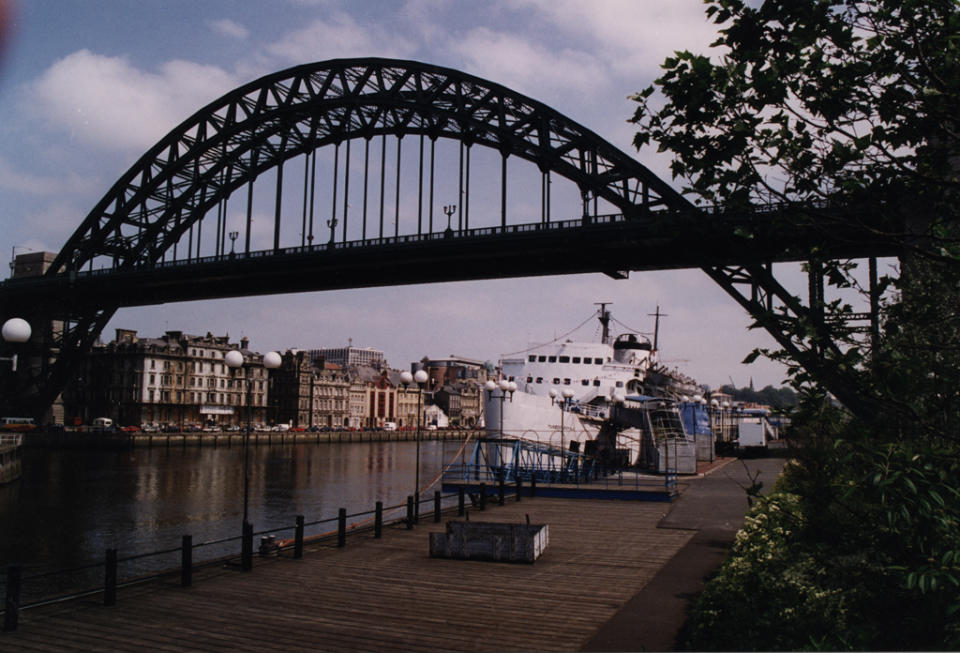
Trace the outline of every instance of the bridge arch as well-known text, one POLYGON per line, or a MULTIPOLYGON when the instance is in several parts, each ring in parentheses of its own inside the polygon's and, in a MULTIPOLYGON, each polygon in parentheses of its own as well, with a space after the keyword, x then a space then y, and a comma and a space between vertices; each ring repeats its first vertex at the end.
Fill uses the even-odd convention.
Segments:
MULTIPOLYGON (((664 207, 685 208, 690 204, 645 167, 591 131, 545 105, 498 84, 451 69, 411 61, 367 58, 333 60, 290 68, 248 83, 200 109, 145 153, 100 200, 60 251, 50 270, 53 275, 82 269, 99 257, 108 257, 113 268, 124 269, 153 264, 175 247, 187 231, 226 198, 274 167, 281 171, 285 160, 356 138, 370 139, 379 135, 423 135, 432 140, 443 138, 457 139, 469 147, 478 144, 533 162, 544 172, 555 173, 574 182, 584 198, 603 198, 628 217, 664 207)), ((245 246, 249 251, 249 214, 245 246)))

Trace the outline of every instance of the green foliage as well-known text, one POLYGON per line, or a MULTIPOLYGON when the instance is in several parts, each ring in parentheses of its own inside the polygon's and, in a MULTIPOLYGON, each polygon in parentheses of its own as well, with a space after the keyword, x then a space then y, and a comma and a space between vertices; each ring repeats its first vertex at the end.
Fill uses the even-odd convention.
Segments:
MULTIPOLYGON (((960 647, 960 233, 957 197, 960 153, 960 4, 954 0, 767 0, 759 4, 740 0, 708 0, 706 12, 722 27, 712 57, 681 51, 664 61, 662 77, 636 95, 637 147, 653 143, 676 156, 671 170, 699 200, 734 207, 770 200, 802 205, 809 228, 831 230, 837 221, 855 222, 865 236, 899 248, 901 276, 884 278, 881 289, 898 293, 885 303, 881 338, 872 347, 837 328, 855 310, 843 301, 825 301, 822 314, 770 314, 757 320, 780 324, 812 359, 794 359, 784 351, 758 349, 747 356, 748 361, 763 355, 786 363, 799 400, 792 436, 801 444, 771 497, 756 503, 727 563, 705 590, 688 624, 685 643, 694 649, 939 649, 960 647), (818 211, 817 206, 837 201, 852 209, 848 214, 818 211), (827 387, 843 399, 850 412, 834 407, 827 387)), ((826 283, 837 289, 856 288, 851 262, 819 260, 826 283)), ((796 252, 799 258, 817 262, 821 252, 796 252)))

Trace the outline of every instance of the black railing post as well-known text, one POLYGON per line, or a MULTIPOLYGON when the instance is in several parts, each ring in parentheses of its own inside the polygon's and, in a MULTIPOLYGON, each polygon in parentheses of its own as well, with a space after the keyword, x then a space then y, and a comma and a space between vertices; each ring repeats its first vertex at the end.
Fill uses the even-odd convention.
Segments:
POLYGON ((375 505, 375 513, 374 536, 377 540, 382 537, 383 515, 383 501, 377 501, 375 505))
POLYGON ((253 527, 251 523, 244 521, 242 527, 241 565, 241 570, 247 572, 252 570, 253 548, 253 527))
POLYGON ((463 516, 465 511, 465 490, 462 486, 458 488, 458 516, 463 516))
POLYGON ((434 522, 438 524, 441 520, 441 493, 438 489, 434 494, 434 522))
POLYGON ((480 510, 484 511, 486 507, 486 484, 481 482, 480 487, 480 510))
POLYGON ((192 584, 192 535, 183 535, 181 547, 181 587, 190 587, 192 584))
POLYGON ((412 495, 408 495, 407 500, 407 515, 406 520, 407 530, 412 530, 414 523, 414 500, 412 495))
POLYGON ((516 479, 516 500, 518 503, 521 499, 522 481, 521 476, 517 472, 516 479))
POLYGON ((503 468, 501 467, 499 474, 498 485, 498 501, 499 505, 504 505, 505 501, 505 473, 503 468))
POLYGON ((107 548, 105 556, 104 593, 103 600, 104 606, 113 606, 116 602, 117 578, 117 550, 113 548, 107 548))
POLYGON ((337 545, 340 549, 345 546, 346 528, 346 517, 347 513, 345 508, 340 508, 338 512, 338 536, 337 545))
POLYGON ((535 475, 531 477, 530 488, 530 493, 531 497, 535 497, 536 493, 536 486, 537 484, 536 477, 535 475))
POLYGON ((3 631, 10 632, 17 630, 21 592, 21 567, 16 565, 10 565, 7 570, 7 577, 3 631))
POLYGON ((304 525, 305 519, 303 515, 298 515, 296 518, 295 541, 294 548, 294 559, 300 559, 303 555, 304 531, 304 525))

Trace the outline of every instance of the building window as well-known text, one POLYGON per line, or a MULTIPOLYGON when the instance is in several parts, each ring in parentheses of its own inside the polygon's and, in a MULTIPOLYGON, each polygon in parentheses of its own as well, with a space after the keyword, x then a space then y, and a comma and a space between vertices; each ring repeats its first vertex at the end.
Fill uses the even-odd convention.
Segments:
POLYGON ((599 387, 601 384, 600 380, 596 379, 593 381, 593 385, 597 387, 599 387))

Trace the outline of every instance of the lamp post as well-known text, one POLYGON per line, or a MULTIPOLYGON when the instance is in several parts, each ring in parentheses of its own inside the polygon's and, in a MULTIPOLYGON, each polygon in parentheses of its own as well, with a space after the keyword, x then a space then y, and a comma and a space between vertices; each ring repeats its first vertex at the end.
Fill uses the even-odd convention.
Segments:
MULTIPOLYGON (((249 362, 240 350, 231 350, 223 357, 227 366, 233 369, 244 368, 244 377, 246 384, 246 426, 243 443, 244 485, 243 510, 244 545, 246 545, 246 533, 248 529, 252 531, 248 518, 249 494, 249 441, 251 433, 251 380, 249 376, 250 368, 249 362)), ((267 369, 275 369, 280 367, 282 359, 278 352, 268 352, 263 357, 263 366, 267 369)))
POLYGON ((401 381, 405 387, 409 387, 414 381, 417 385, 418 395, 418 400, 416 420, 416 452, 415 475, 414 498, 414 519, 418 522, 419 510, 419 488, 420 454, 421 424, 423 390, 423 386, 429 378, 425 370, 419 370, 414 374, 404 371, 401 375, 401 381))
POLYGON ((231 231, 227 234, 231 240, 231 251, 229 255, 232 259, 235 255, 235 241, 239 235, 239 231, 231 231))
MULTIPOLYGON (((15 317, 9 319, 5 322, 0 330, 0 334, 5 342, 20 344, 28 342, 32 334, 32 330, 28 322, 21 318, 15 317)), ((17 368, 17 354, 7 357, 0 357, 0 360, 11 361, 11 371, 16 372, 17 368)))

